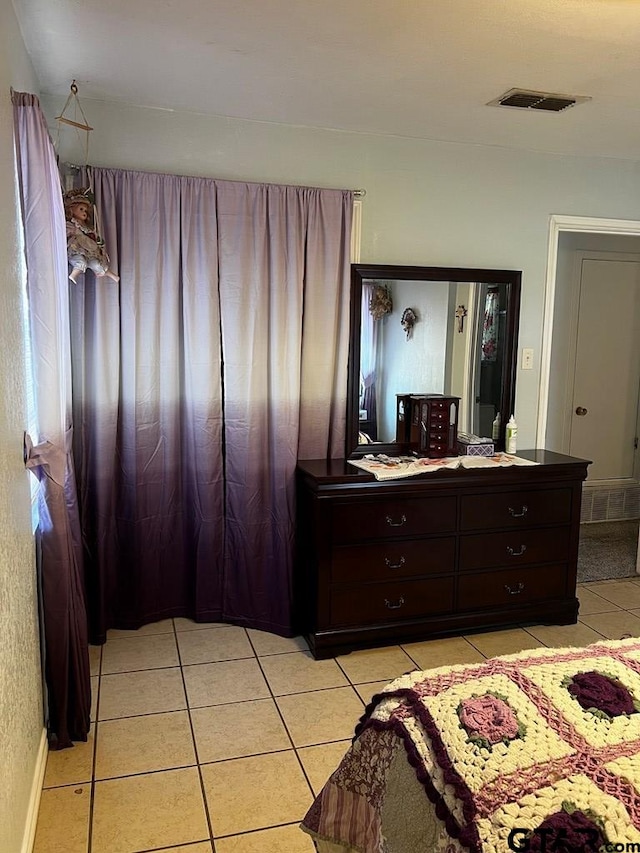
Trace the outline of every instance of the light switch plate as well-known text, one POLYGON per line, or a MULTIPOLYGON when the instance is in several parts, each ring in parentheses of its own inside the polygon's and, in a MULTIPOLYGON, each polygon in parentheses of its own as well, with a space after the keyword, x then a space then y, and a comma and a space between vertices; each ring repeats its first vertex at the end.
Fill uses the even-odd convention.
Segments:
POLYGON ((534 352, 533 348, 523 348, 522 355, 521 370, 531 370, 533 367, 533 358, 534 352))

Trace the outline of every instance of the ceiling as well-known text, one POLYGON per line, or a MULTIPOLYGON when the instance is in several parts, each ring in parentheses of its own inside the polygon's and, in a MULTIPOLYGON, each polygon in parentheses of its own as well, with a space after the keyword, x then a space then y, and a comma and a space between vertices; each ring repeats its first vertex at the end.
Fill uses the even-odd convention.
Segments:
POLYGON ((24 37, 43 91, 60 97, 61 110, 75 77, 83 105, 93 100, 313 127, 582 155, 640 160, 640 0, 222 0, 13 0, 24 37), (535 112, 486 105, 512 87, 592 98, 560 113, 535 112))

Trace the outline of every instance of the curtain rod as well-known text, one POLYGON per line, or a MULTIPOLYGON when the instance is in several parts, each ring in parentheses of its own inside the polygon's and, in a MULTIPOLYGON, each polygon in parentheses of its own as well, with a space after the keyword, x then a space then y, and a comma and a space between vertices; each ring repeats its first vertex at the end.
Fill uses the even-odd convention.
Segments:
MULTIPOLYGON (((366 195, 366 189, 356 189, 352 191, 355 198, 364 198, 366 195)), ((63 163, 67 168, 75 170, 80 171, 81 167, 75 164, 66 162, 68 163, 63 163)))

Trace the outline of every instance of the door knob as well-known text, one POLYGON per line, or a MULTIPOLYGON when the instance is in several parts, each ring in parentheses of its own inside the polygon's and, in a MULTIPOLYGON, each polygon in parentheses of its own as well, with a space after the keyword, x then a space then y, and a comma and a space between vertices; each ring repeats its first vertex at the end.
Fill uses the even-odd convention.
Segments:
POLYGON ((584 416, 586 415, 588 410, 584 407, 578 406, 575 410, 575 414, 579 416, 584 416))

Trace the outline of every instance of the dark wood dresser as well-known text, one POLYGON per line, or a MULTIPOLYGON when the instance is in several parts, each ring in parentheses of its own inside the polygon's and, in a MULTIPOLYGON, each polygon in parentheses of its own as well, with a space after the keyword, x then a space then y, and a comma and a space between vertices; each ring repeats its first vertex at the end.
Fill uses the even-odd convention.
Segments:
POLYGON ((298 463, 298 555, 296 571, 296 607, 300 625, 316 658, 325 658, 359 648, 413 641, 434 636, 531 623, 568 624, 577 621, 576 574, 582 485, 589 462, 547 451, 520 451, 518 455, 541 464, 497 469, 445 470, 405 479, 381 481, 341 460, 311 460, 298 463))

